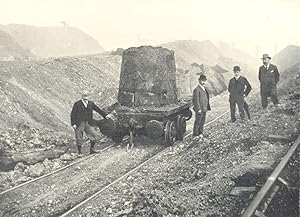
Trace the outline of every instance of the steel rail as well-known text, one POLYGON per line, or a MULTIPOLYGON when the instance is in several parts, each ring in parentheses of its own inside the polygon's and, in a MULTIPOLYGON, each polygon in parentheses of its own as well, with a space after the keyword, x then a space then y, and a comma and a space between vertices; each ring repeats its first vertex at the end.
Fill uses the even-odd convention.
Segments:
POLYGON ((19 188, 21 187, 37 181, 39 180, 47 177, 57 173, 60 171, 64 170, 83 161, 87 160, 95 156, 99 153, 101 153, 114 146, 115 145, 111 145, 107 147, 100 150, 99 151, 97 154, 89 155, 73 162, 72 163, 58 169, 46 174, 34 179, 30 180, 19 185, 17 185, 4 191, 0 192, 0 195, 2 195, 9 192, 19 188))
POLYGON ((299 146, 300 142, 300 136, 298 136, 298 137, 294 143, 280 162, 277 166, 273 171, 263 186, 259 191, 255 197, 243 213, 241 217, 251 217, 255 212, 258 208, 258 207, 261 203, 267 194, 276 182, 279 177, 279 176, 293 155, 299 146))
MULTIPOLYGON (((0 191, 0 195, 2 195, 9 192, 26 185, 32 183, 49 176, 55 174, 60 171, 64 170, 72 166, 88 159, 96 155, 90 155, 85 157, 84 157, 70 164, 53 171, 44 175, 28 181, 21 184, 8 189, 1 192, 0 191)), ((226 112, 224 113, 213 120, 204 125, 205 126, 214 122, 229 112, 226 112)), ((111 145, 101 150, 100 150, 99 154, 100 153, 114 146, 115 145, 111 145)), ((184 137, 185 138, 186 138, 192 134, 192 132, 191 132, 184 137)), ((127 141, 128 140, 129 142, 129 139, 125 139, 123 142, 127 141)))

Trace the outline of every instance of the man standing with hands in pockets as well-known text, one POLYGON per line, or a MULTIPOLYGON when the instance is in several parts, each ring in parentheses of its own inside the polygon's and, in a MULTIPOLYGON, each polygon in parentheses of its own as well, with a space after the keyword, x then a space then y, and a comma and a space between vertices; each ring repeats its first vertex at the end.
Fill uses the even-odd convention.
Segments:
POLYGON ((193 94, 193 108, 194 110, 196 115, 194 124, 193 135, 193 140, 203 139, 203 129, 205 121, 207 111, 211 110, 209 103, 209 94, 205 87, 205 86, 207 79, 205 75, 200 75, 199 79, 199 83, 197 87, 194 89, 193 94))
POLYGON ((279 73, 278 69, 276 65, 270 64, 271 57, 267 54, 264 54, 262 58, 263 64, 259 69, 259 76, 261 95, 261 100, 263 109, 265 109, 268 105, 268 97, 271 97, 271 99, 274 105, 277 106, 279 102, 278 103, 277 90, 277 84, 279 81, 280 76, 279 73))

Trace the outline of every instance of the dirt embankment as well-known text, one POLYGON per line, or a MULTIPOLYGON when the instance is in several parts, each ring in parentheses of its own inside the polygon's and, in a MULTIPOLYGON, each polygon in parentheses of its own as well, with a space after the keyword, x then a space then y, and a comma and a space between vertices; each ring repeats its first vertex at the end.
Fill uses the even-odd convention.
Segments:
POLYGON ((91 99, 95 101, 100 107, 107 106, 115 102, 118 86, 121 57, 118 55, 107 55, 103 54, 98 56, 73 57, 49 59, 36 62, 0 62, 1 75, 0 76, 0 101, 3 103, 0 109, 0 125, 3 131, 8 127, 14 127, 21 123, 25 123, 31 127, 40 128, 46 128, 58 131, 70 131, 70 113, 73 103, 81 97, 80 94, 84 89, 90 90, 92 94, 91 99))
MULTIPOLYGON (((70 111, 74 102, 80 98, 80 94, 83 89, 87 89, 92 93, 91 100, 101 107, 109 106, 117 101, 117 94, 119 86, 119 81, 121 62, 121 55, 107 53, 96 56, 71 57, 50 59, 34 62, 0 62, 0 68, 1 72, 0 79, 0 100, 4 103, 0 110, 0 125, 3 130, 8 127, 14 127, 21 123, 37 128, 46 128, 58 131, 69 131, 69 119, 70 111)), ((199 73, 207 73, 212 93, 218 94, 227 88, 226 87, 228 78, 223 77, 223 72, 219 73, 212 69, 208 71, 209 67, 205 67, 205 70, 200 71, 196 70, 193 76, 190 71, 187 75, 179 68, 177 68, 176 76, 179 98, 190 96, 194 88, 197 84, 199 73)))

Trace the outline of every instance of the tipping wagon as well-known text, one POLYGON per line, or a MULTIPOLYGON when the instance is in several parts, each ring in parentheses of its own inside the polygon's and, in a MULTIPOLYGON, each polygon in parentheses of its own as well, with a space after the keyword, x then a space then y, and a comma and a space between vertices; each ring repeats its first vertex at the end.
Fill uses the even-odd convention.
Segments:
POLYGON ((129 135, 132 141, 134 134, 140 134, 145 135, 152 139, 163 138, 166 145, 172 145, 177 140, 182 140, 186 131, 186 121, 190 119, 192 115, 190 108, 191 104, 191 100, 178 100, 176 81, 176 70, 174 52, 163 47, 141 46, 127 49, 123 52, 119 87, 118 98, 118 102, 114 107, 113 111, 107 120, 103 119, 99 124, 100 130, 103 134, 111 138, 117 143, 121 142, 124 136, 129 135))

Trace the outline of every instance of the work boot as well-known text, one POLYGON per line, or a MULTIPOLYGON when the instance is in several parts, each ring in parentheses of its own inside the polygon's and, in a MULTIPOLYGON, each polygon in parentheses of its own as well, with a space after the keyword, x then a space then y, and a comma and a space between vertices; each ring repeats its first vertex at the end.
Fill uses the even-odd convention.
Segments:
POLYGON ((95 143, 97 142, 93 141, 90 141, 91 144, 90 149, 90 154, 93 154, 98 153, 95 149, 95 143))
POLYGON ((202 134, 201 135, 200 133, 199 138, 201 141, 204 137, 204 135, 202 134))
POLYGON ((251 120, 251 118, 250 114, 249 109, 245 109, 245 112, 249 120, 251 120))
POLYGON ((82 156, 81 147, 80 145, 77 146, 78 152, 78 157, 81 157, 82 156))
POLYGON ((247 113, 248 119, 251 120, 251 118, 250 113, 247 113))

